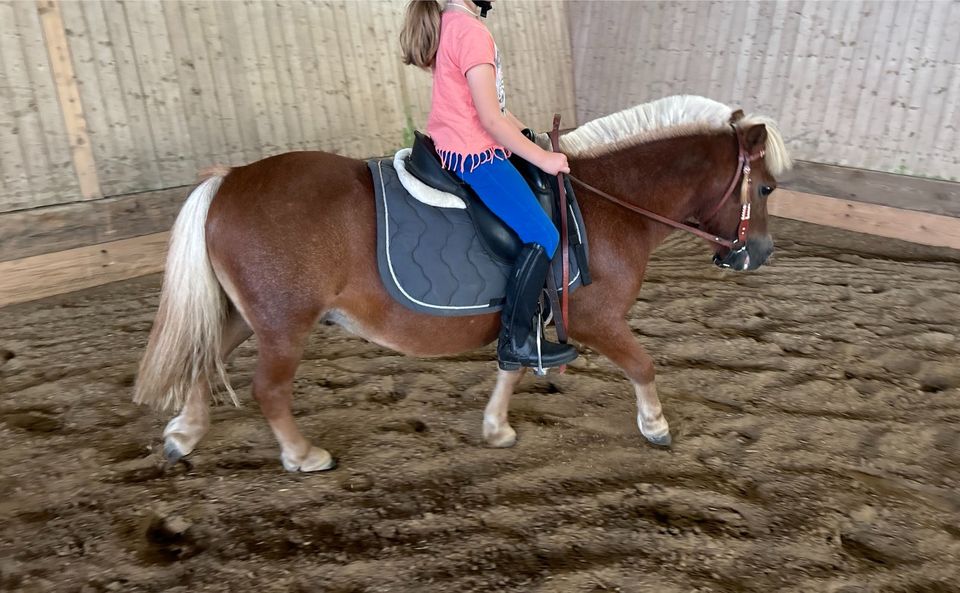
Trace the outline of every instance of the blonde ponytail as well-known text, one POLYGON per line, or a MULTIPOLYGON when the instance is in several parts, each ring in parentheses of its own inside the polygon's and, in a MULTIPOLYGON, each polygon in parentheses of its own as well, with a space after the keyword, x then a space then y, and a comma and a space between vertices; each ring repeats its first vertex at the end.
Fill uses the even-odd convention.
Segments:
POLYGON ((400 35, 400 42, 404 64, 416 66, 427 69, 433 66, 439 43, 441 16, 446 0, 411 0, 408 4, 403 28, 400 35))

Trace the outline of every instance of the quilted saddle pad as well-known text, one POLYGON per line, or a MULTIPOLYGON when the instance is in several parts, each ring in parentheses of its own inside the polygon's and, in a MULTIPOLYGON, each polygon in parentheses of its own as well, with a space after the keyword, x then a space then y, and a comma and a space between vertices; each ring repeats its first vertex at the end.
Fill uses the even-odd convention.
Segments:
MULTIPOLYGON (((374 180, 377 220, 377 253, 379 273, 384 285, 393 298, 412 310, 433 315, 446 316, 476 315, 497 312, 502 308, 506 282, 511 266, 491 256, 481 244, 469 213, 464 209, 438 207, 421 202, 411 195, 402 184, 394 167, 393 157, 367 161, 374 180)), ((570 248, 570 291, 574 291, 580 284, 580 270, 574 250, 570 248)), ((583 220, 577 210, 570 224, 570 235, 576 233, 586 248, 583 220)), ((558 270, 556 285, 561 284, 558 270)))

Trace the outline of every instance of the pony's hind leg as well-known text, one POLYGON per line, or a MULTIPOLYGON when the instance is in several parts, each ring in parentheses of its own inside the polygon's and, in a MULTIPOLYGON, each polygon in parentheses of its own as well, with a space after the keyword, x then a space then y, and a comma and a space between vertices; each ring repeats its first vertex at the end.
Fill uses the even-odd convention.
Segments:
MULTIPOLYGON (((209 429, 210 423, 209 401, 210 397, 210 384, 203 379, 193 385, 179 414, 168 422, 163 434, 164 442, 164 456, 169 463, 174 463, 192 452, 209 429)), ((221 354, 224 359, 242 343, 252 335, 252 331, 235 308, 231 308, 223 327, 221 354)))
POLYGON ((517 436, 515 430, 509 425, 508 413, 510 398, 514 391, 516 386, 526 372, 526 367, 515 371, 509 371, 499 370, 496 384, 484 412, 483 425, 483 436, 489 446, 499 448, 512 447, 516 442, 517 436))
POLYGON ((193 385, 179 414, 168 422, 163 433, 164 445, 163 454, 168 463, 175 463, 185 456, 191 453, 209 429, 210 423, 209 401, 210 389, 207 381, 201 380, 193 385))
POLYGON ((336 461, 328 451, 314 446, 302 435, 292 415, 291 406, 294 374, 301 359, 306 336, 295 339, 273 334, 263 335, 258 333, 259 345, 259 356, 253 383, 253 394, 281 447, 281 460, 286 470, 308 472, 329 470, 336 467, 336 461))

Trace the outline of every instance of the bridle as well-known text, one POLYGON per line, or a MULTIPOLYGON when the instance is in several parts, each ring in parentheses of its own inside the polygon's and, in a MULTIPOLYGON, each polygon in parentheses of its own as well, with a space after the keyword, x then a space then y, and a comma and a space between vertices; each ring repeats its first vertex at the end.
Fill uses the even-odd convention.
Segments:
POLYGON ((661 223, 690 233, 730 250, 734 254, 739 253, 746 249, 746 241, 750 225, 751 211, 750 187, 751 183, 751 163, 765 156, 765 151, 762 147, 754 153, 748 153, 745 147, 742 130, 734 124, 730 124, 738 143, 738 164, 727 190, 714 208, 701 220, 703 224, 714 217, 732 196, 739 182, 740 184, 740 218, 735 237, 732 241, 704 231, 696 225, 679 222, 624 201, 580 180, 572 175, 568 175, 571 180, 591 192, 609 201, 661 223))
MULTIPOLYGON (((750 184, 751 186, 751 163, 764 157, 765 152, 762 146, 754 153, 748 153, 745 147, 742 129, 731 123, 738 145, 738 164, 727 190, 714 208, 700 222, 705 223, 714 217, 732 196, 738 184, 740 184, 740 219, 735 238, 731 241, 706 232, 694 225, 679 222, 624 201, 580 180, 572 175, 567 175, 571 180, 589 191, 613 203, 649 218, 667 225, 693 234, 730 250, 724 258, 714 255, 715 261, 723 267, 729 267, 729 258, 737 256, 747 248, 746 242, 750 225, 751 213, 750 184)), ((567 342, 569 286, 569 259, 567 232, 567 198, 562 172, 557 177, 561 210, 561 230, 560 234, 562 282, 560 290, 560 316, 556 323, 559 342, 567 342)), ((559 152, 559 127, 560 117, 557 113, 554 117, 553 129, 549 134, 554 152, 559 152)), ((557 293, 551 289, 551 301, 557 293)), ((566 367, 561 367, 561 374, 566 367)))

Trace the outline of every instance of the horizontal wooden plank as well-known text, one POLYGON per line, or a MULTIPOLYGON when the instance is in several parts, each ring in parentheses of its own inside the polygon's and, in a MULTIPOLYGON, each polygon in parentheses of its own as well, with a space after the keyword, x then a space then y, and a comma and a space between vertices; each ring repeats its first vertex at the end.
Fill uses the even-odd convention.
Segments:
POLYGON ((0 262, 0 307, 10 304, 27 301, 145 275, 162 271, 166 252, 169 232, 155 234, 4 262, 0 262))
POLYGON ((960 219, 956 218, 840 199, 782 189, 778 189, 770 198, 767 212, 772 215, 837 228, 928 245, 960 249, 960 219))
MULTIPOLYGON (((0 214, 0 261, 4 261, 164 231, 170 228, 191 185, 167 189, 119 196, 104 199, 0 214)), ((784 190, 867 203, 874 203, 890 207, 960 218, 960 183, 932 180, 801 161, 780 183, 784 190)))
MULTIPOLYGON (((162 271, 169 232, 153 234, 24 258, 0 263, 0 306, 27 301, 162 271)), ((779 189, 769 200, 768 213, 774 216, 927 245, 960 249, 960 219, 779 189)))
POLYGON ((843 199, 954 217, 960 217, 960 183, 902 175, 803 161, 797 161, 793 170, 778 180, 783 188, 799 192, 843 199))
POLYGON ((91 201, 0 214, 0 262, 166 231, 170 228, 191 187, 185 186, 168 189, 127 195, 91 201))

